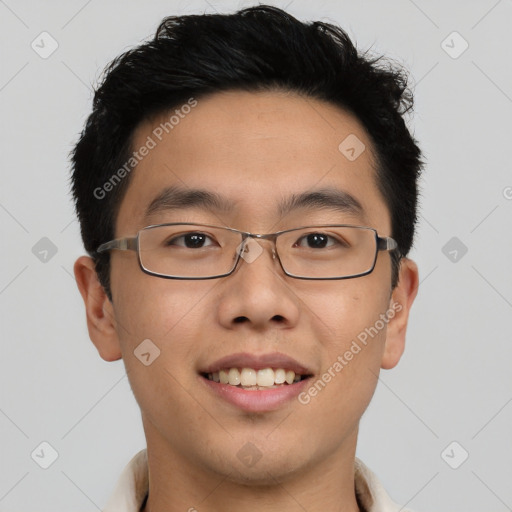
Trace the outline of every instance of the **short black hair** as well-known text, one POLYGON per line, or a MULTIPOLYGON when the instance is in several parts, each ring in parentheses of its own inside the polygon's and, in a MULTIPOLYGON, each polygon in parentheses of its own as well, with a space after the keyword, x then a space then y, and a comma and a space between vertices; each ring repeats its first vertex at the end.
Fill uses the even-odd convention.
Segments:
POLYGON ((260 5, 229 14, 204 14, 165 17, 159 25, 154 38, 116 57, 104 70, 101 84, 95 90, 93 109, 76 145, 71 152, 73 194, 85 249, 94 260, 100 282, 111 300, 109 254, 95 252, 99 245, 113 238, 119 206, 130 181, 129 173, 105 193, 104 184, 131 158, 133 133, 141 123, 189 101, 222 91, 237 90, 254 92, 283 90, 326 101, 353 114, 369 133, 376 155, 376 182, 390 212, 393 238, 398 242, 398 250, 391 252, 392 264, 391 289, 397 285, 400 260, 412 248, 418 208, 418 179, 423 165, 421 152, 405 123, 404 114, 413 108, 413 96, 407 82, 407 74, 403 67, 381 56, 372 57, 358 51, 345 31, 333 24, 318 21, 306 23, 273 6, 260 5))

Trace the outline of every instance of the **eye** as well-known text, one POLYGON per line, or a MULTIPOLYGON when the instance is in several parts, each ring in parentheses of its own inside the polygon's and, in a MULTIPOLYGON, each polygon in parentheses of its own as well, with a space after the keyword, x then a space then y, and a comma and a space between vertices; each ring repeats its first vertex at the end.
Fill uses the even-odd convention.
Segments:
POLYGON ((332 237, 324 233, 317 232, 315 233, 310 233, 300 238, 297 245, 304 247, 300 242, 305 240, 309 247, 309 248, 320 249, 341 243, 332 237))
POLYGON ((166 246, 172 246, 174 245, 183 246, 190 249, 201 248, 209 246, 214 244, 206 244, 206 241, 210 240, 213 241, 209 236, 204 233, 198 232, 190 232, 178 236, 174 236, 166 240, 164 244, 166 246))

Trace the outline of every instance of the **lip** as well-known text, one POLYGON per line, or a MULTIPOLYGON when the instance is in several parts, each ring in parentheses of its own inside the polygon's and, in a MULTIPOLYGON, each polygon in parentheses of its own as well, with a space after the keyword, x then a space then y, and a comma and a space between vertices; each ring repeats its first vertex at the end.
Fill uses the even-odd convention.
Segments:
POLYGON ((284 354, 275 352, 266 354, 235 353, 221 358, 199 371, 198 378, 214 395, 244 411, 251 412, 267 412, 279 409, 299 395, 304 388, 310 384, 310 379, 306 378, 292 384, 284 384, 278 387, 261 390, 248 390, 227 384, 218 383, 206 378, 205 374, 217 372, 223 369, 236 368, 250 368, 256 370, 268 368, 291 370, 296 374, 312 376, 314 372, 309 368, 291 357, 284 354))
POLYGON ((247 353, 236 353, 223 357, 198 372, 203 373, 212 373, 217 372, 223 369, 236 368, 250 368, 257 370, 268 368, 291 370, 300 375, 312 375, 314 372, 310 369, 289 356, 276 352, 272 353, 258 355, 247 353))
POLYGON ((235 406, 244 411, 251 412, 268 412, 279 409, 287 403, 296 398, 306 386, 310 385, 310 378, 305 379, 292 384, 284 384, 278 387, 265 390, 247 390, 227 384, 218 383, 207 379, 200 375, 198 377, 211 392, 235 406))

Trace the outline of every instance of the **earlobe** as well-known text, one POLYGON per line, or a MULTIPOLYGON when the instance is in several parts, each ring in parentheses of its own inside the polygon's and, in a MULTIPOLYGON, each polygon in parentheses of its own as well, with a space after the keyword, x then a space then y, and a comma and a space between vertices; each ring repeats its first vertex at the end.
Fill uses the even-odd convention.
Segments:
POLYGON ((107 361, 113 361, 121 359, 121 353, 112 304, 105 292, 98 279, 93 260, 90 257, 82 256, 75 261, 74 272, 78 287, 84 301, 86 312, 87 324, 90 338, 96 347, 101 357, 107 361))
POLYGON ((389 306, 389 320, 387 328, 385 345, 381 363, 381 369, 391 369, 397 365, 405 349, 405 342, 409 313, 418 291, 419 282, 417 266, 415 262, 407 258, 403 258, 400 265, 399 280, 397 285, 392 294, 389 306))

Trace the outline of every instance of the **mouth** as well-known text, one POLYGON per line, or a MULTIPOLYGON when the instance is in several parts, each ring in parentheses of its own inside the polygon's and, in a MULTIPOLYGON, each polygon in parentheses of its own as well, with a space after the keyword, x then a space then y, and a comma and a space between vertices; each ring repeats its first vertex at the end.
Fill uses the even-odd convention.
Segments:
POLYGON ((288 386, 302 381, 311 377, 313 375, 301 374, 296 374, 293 370, 282 368, 265 368, 257 370, 253 368, 240 368, 233 367, 229 368, 224 368, 218 371, 207 373, 201 373, 202 377, 211 381, 232 386, 241 389, 253 391, 271 389, 283 386, 288 386))
POLYGON ((252 354, 242 353, 228 356, 199 371, 199 377, 202 382, 215 396, 245 411, 254 412, 264 412, 278 409, 297 396, 307 385, 307 381, 313 377, 313 371, 289 357, 282 354, 276 353, 257 356, 252 354))

